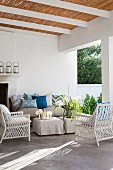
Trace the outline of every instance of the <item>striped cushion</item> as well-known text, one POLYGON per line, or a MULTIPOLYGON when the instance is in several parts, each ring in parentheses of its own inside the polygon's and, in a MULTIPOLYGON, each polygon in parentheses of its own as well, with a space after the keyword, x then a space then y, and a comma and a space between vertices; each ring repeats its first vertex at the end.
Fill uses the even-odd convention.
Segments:
POLYGON ((11 98, 12 108, 13 106, 13 111, 16 111, 20 108, 21 104, 21 100, 19 96, 13 95, 11 98))
POLYGON ((64 101, 62 95, 52 95, 52 103, 55 107, 57 104, 57 102, 62 102, 63 104, 64 101))

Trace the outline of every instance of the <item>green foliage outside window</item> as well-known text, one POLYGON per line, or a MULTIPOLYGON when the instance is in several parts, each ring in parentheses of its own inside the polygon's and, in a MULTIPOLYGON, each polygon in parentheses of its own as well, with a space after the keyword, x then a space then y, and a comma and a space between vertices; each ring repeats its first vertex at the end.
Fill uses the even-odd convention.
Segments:
POLYGON ((96 107, 97 103, 102 103, 102 93, 99 93, 101 94, 97 97, 97 101, 92 95, 86 94, 86 95, 83 101, 82 112, 86 114, 92 115, 96 107))
POLYGON ((82 49, 77 51, 77 64, 78 70, 77 68, 78 72, 78 84, 101 84, 102 82, 101 65, 101 45, 99 44, 97 45, 96 45, 86 48, 82 49))
POLYGON ((87 114, 91 114, 89 115, 93 114, 94 108, 95 110, 96 102, 96 101, 94 97, 89 95, 90 94, 86 94, 86 96, 83 102, 82 112, 87 114))

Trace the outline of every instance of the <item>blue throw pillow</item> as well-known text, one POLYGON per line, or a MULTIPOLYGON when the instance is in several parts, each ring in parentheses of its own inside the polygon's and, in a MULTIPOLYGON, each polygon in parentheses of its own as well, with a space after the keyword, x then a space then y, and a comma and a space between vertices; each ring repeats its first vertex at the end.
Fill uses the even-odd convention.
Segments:
POLYGON ((36 99, 38 109, 42 109, 47 107, 47 105, 46 96, 32 96, 33 99, 36 99))
POLYGON ((36 100, 22 100, 21 108, 37 108, 37 105, 36 100))

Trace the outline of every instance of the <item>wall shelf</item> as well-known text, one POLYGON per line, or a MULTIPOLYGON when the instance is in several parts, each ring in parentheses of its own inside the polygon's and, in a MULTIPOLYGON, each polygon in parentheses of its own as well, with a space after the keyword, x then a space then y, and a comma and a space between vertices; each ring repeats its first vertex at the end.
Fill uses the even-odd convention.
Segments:
POLYGON ((0 73, 0 82, 4 81, 17 80, 18 80, 18 79, 20 76, 20 74, 14 73, 16 74, 12 73, 0 73))

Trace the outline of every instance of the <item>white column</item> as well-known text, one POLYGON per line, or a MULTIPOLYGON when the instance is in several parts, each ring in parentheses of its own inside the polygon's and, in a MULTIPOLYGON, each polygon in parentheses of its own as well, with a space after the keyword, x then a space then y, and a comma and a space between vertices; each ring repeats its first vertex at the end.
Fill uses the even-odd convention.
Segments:
POLYGON ((113 37, 110 37, 109 40, 109 100, 112 104, 113 106, 113 37))
POLYGON ((102 98, 103 102, 105 102, 109 101, 109 37, 104 37, 101 42, 102 50, 102 98))
POLYGON ((77 84, 77 51, 72 51, 74 52, 69 52, 68 55, 68 95, 74 97, 76 96, 76 90, 77 86, 76 88, 77 84))
POLYGON ((101 44, 102 42, 102 90, 103 102, 107 102, 110 101, 113 105, 113 37, 105 37, 103 38, 101 44))

